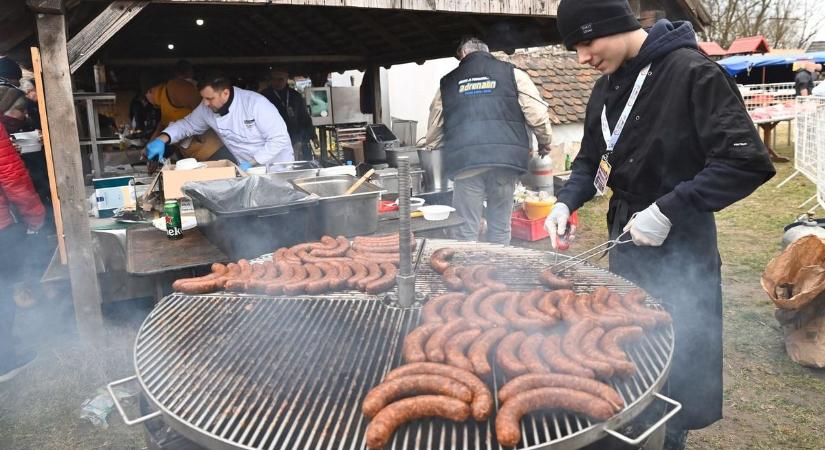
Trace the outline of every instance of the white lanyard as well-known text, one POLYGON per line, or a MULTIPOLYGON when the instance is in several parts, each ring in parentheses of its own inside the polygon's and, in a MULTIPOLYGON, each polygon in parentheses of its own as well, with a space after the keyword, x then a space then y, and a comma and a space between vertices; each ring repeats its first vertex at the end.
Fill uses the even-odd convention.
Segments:
POLYGON ((604 159, 612 152, 621 134, 632 109, 639 95, 641 89, 647 77, 651 64, 647 64, 639 73, 629 98, 620 116, 612 133, 610 131, 606 113, 606 104, 603 108, 601 116, 601 123, 603 136, 606 146, 606 153, 604 159))

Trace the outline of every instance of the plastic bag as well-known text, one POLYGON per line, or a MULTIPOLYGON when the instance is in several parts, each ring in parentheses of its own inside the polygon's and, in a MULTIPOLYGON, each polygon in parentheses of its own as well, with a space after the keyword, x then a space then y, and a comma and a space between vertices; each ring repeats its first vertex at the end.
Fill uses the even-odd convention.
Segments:
MULTIPOLYGON (((108 417, 114 407, 114 403, 111 396, 105 387, 96 389, 94 397, 86 400, 81 404, 80 418, 89 420, 93 425, 103 428, 108 428, 108 417)), ((113 391, 119 400, 125 400, 136 396, 138 392, 138 388, 114 387, 113 391)))
POLYGON ((761 286, 779 309, 798 310, 812 302, 825 291, 825 244, 817 236, 806 236, 792 243, 782 253, 771 260, 766 267, 761 278, 761 286))
POLYGON ((205 181, 193 181, 184 183, 182 187, 184 194, 197 200, 205 207, 213 212, 228 213, 257 208, 286 205, 308 200, 314 200, 317 196, 298 189, 288 182, 280 179, 263 176, 250 176, 239 178, 205 181))

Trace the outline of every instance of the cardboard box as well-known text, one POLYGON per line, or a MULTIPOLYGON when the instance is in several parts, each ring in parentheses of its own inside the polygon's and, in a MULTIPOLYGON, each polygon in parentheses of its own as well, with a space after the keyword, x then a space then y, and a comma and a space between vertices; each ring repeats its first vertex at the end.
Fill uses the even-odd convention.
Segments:
POLYGON ((205 161, 207 167, 203 168, 183 171, 174 171, 175 165, 163 167, 161 174, 162 174, 163 193, 165 199, 176 199, 184 196, 181 190, 182 185, 186 182, 191 181, 202 181, 235 178, 238 169, 235 164, 228 160, 220 160, 216 161, 205 161))
POLYGON ((130 176, 93 179, 93 184, 97 206, 97 217, 104 218, 112 217, 116 209, 123 208, 134 209, 136 205, 135 190, 135 182, 134 177, 130 176))

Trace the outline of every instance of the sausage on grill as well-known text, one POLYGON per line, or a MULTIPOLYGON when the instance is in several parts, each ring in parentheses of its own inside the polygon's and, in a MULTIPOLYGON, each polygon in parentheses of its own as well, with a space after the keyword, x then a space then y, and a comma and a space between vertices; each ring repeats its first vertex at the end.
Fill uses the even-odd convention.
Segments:
MULTIPOLYGON (((515 300, 512 292, 503 291, 505 292, 496 292, 488 296, 479 303, 478 311, 481 316, 485 319, 497 326, 506 327, 509 323, 509 321, 497 311, 506 302, 511 302, 515 300)), ((490 289, 488 286, 486 289, 490 289)))
POLYGON ((460 271, 459 275, 462 281, 464 288, 469 291, 475 291, 485 287, 482 283, 476 280, 475 275, 476 271, 482 268, 482 266, 474 265, 473 266, 465 267, 460 271))
POLYGON ((444 247, 445 248, 440 248, 433 252, 430 258, 431 267, 437 272, 443 274, 446 269, 450 267, 450 260, 455 254, 456 250, 452 248, 444 247))
POLYGON ((368 272, 367 276, 358 281, 357 286, 359 290, 363 291, 366 289, 366 285, 371 282, 377 280, 381 277, 383 273, 379 264, 375 262, 369 262, 365 264, 367 268, 368 272))
POLYGON ((369 274, 368 268, 363 263, 356 261, 352 261, 348 263, 354 274, 347 279, 347 287, 350 289, 355 289, 358 287, 358 283, 369 274))
POLYGON ((350 242, 343 236, 339 236, 334 239, 334 245, 331 247, 327 246, 323 248, 314 248, 308 253, 312 256, 319 257, 343 257, 350 248, 350 242))
POLYGON ((570 389, 550 387, 535 389, 520 393, 510 398, 498 411, 495 424, 497 438, 500 444, 506 447, 516 446, 521 440, 521 417, 530 412, 546 409, 563 409, 583 414, 597 420, 602 421, 609 419, 613 414, 613 407, 606 401, 589 393, 570 389))
POLYGON ((597 327, 597 323, 592 318, 585 318, 571 326, 562 341, 562 349, 566 355, 581 365, 589 368, 594 371, 597 375, 606 378, 613 376, 613 369, 611 365, 603 361, 591 358, 583 352, 582 346, 585 335, 592 329, 597 327))
POLYGON ((471 362, 465 354, 465 349, 481 334, 481 330, 477 328, 473 328, 456 334, 449 340, 445 346, 444 350, 446 362, 449 365, 461 368, 470 371, 474 370, 471 362))
POLYGON ((227 267, 219 263, 214 263, 211 267, 211 273, 201 277, 179 279, 174 282, 172 286, 173 290, 189 294, 201 294, 217 291, 217 280, 227 273, 227 267))
POLYGON ((416 362, 425 362, 427 358, 424 347, 431 334, 441 327, 441 323, 426 323, 419 326, 408 333, 404 339, 402 349, 402 353, 404 361, 409 363, 416 362))
POLYGON ((376 294, 388 291, 395 285, 397 273, 396 265, 384 262, 380 264, 383 274, 378 279, 365 283, 365 289, 368 294, 376 294))
POLYGON ((589 358, 593 360, 603 361, 611 366, 614 374, 625 377, 634 375, 636 371, 636 367, 632 362, 622 359, 613 358, 599 349, 599 341, 605 333, 604 329, 600 328, 593 328, 585 335, 582 341, 582 352, 589 358))
POLYGON ((323 277, 323 273, 317 265, 313 264, 305 264, 303 268, 306 274, 306 278, 300 278, 296 271, 296 277, 285 285, 283 289, 285 295, 300 295, 304 293, 308 285, 312 282, 318 281, 323 277))
POLYGON ((441 316, 445 322, 462 318, 460 310, 463 303, 465 297, 450 300, 442 307, 440 312, 441 316))
POLYGON ((268 295, 279 295, 283 292, 283 287, 287 282, 293 278, 295 269, 293 265, 285 260, 282 260, 275 263, 275 265, 278 269, 279 275, 274 279, 266 283, 266 284, 263 290, 268 295))
POLYGON ((514 377, 528 372, 527 368, 517 355, 517 352, 521 344, 526 337, 525 333, 521 331, 517 331, 502 338, 496 349, 495 356, 496 364, 510 377, 514 377))
POLYGON ((385 446, 390 440, 397 427, 410 421, 428 417, 440 417, 450 420, 460 422, 467 420, 470 415, 470 407, 465 403, 451 397, 435 395, 435 396, 426 395, 403 399, 386 406, 372 420, 367 427, 365 436, 367 447, 371 449, 379 449, 385 446))
POLYGON ((461 312, 463 317, 480 327, 485 328, 493 327, 493 323, 482 317, 477 313, 478 304, 494 291, 487 287, 484 287, 471 293, 465 300, 461 308, 461 312))
POLYGON ((560 317, 560 314, 553 304, 549 300, 542 305, 543 298, 551 294, 545 292, 540 289, 536 289, 520 295, 518 306, 518 312, 525 317, 541 320, 545 326, 551 326, 555 325, 560 317), (542 306, 541 310, 538 305, 542 306))
POLYGON ((441 312, 442 308, 450 301, 456 299, 462 300, 466 297, 463 293, 445 293, 429 299, 421 309, 421 323, 436 322, 444 322, 441 312))
POLYGON ((608 384, 592 379, 563 374, 549 374, 531 373, 514 378, 498 389, 498 398, 501 403, 505 403, 512 397, 521 392, 544 387, 554 387, 565 388, 589 393, 601 398, 609 403, 617 413, 624 407, 624 402, 619 393, 608 384))
POLYGON ((473 400, 471 404, 472 415, 475 420, 480 421, 486 420, 492 414, 494 406, 492 394, 486 384, 479 379, 476 375, 466 370, 443 364, 427 362, 421 362, 401 366, 393 370, 385 376, 385 381, 394 379, 403 376, 426 373, 440 375, 452 378, 468 386, 473 392, 473 400))
POLYGON ((509 332, 504 328, 497 327, 491 328, 483 332, 471 345, 467 353, 467 355, 473 367, 473 372, 482 377, 486 377, 490 375, 492 371, 488 358, 492 347, 498 343, 509 332))
POLYGON ((620 294, 611 294, 607 301, 608 306, 614 311, 627 317, 632 320, 634 324, 638 325, 646 329, 652 329, 656 327, 657 323, 656 319, 650 316, 642 314, 637 314, 629 309, 623 304, 622 297, 620 294))
POLYGON ((630 326, 626 327, 617 327, 606 332, 600 340, 600 349, 613 358, 622 359, 627 359, 627 356, 622 349, 622 345, 639 339, 644 335, 644 330, 638 326, 630 326))
POLYGON ((595 374, 592 369, 583 366, 576 361, 570 358, 564 354, 561 348, 561 336, 553 334, 547 337, 544 342, 540 350, 544 359, 554 371, 586 378, 595 378, 595 374))
POLYGON ((507 289, 507 285, 493 278, 493 272, 496 267, 485 265, 474 271, 473 276, 476 282, 488 287, 495 291, 503 291, 507 289))
POLYGON ((502 315, 511 327, 527 331, 536 330, 540 330, 548 324, 545 319, 549 319, 551 325, 555 320, 536 310, 539 317, 529 317, 525 316, 520 313, 521 306, 524 301, 523 297, 534 295, 533 293, 527 293, 521 294, 517 292, 510 292, 511 296, 504 302, 504 306, 502 311, 502 315))
POLYGON ((573 289, 573 282, 570 280, 554 273, 551 269, 543 269, 539 274, 539 279, 542 284, 551 289, 573 289))
POLYGON ((518 357, 530 373, 549 373, 550 369, 541 358, 539 349, 543 343, 545 336, 539 333, 538 333, 527 336, 522 342, 518 350, 518 357))
POLYGON ((668 324, 672 323, 672 318, 667 312, 647 307, 642 304, 647 295, 644 291, 637 289, 624 295, 621 302, 631 311, 639 315, 650 317, 655 320, 658 326, 668 325, 668 324))
POLYGON ((424 374, 418 374, 396 378, 382 383, 370 390, 362 403, 362 412, 366 417, 371 418, 387 405, 401 398, 421 394, 436 394, 451 397, 469 404, 473 397, 472 391, 464 384, 451 378, 440 375, 424 374))
POLYGON ((444 352, 446 343, 452 336, 473 326, 470 322, 464 319, 459 319, 443 324, 434 331, 427 341, 424 348, 428 361, 435 362, 444 362, 446 357, 444 352))
POLYGON ((458 266, 449 266, 442 274, 443 280, 448 289, 458 291, 464 289, 464 285, 460 275, 462 268, 458 266))

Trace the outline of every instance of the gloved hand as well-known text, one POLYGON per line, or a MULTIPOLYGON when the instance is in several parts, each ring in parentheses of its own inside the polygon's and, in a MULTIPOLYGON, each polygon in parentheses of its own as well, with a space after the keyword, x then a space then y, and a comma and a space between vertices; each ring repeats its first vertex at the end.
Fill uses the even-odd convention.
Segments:
POLYGON ((538 154, 540 157, 544 157, 550 153, 550 146, 546 144, 544 145, 539 145, 538 150, 538 154))
POLYGON ((163 161, 163 157, 165 152, 165 144, 161 139, 155 138, 147 144, 146 148, 147 150, 147 159, 152 160, 163 161))
MULTIPOLYGON (((573 225, 568 223, 570 218, 570 212, 568 206, 563 203, 556 202, 551 212, 545 220, 544 227, 550 236, 553 249, 559 249, 560 245, 560 237, 568 233, 568 226, 569 230, 570 239, 572 239, 575 229, 573 225)), ((561 250, 567 250, 565 248, 561 250)))
POLYGON ((253 167, 252 163, 247 161, 243 161, 239 163, 239 168, 245 172, 252 167, 253 167))
POLYGON ((672 226, 670 221, 660 210, 655 202, 648 207, 634 216, 624 228, 624 231, 630 231, 631 237, 634 243, 638 246, 661 246, 667 237, 672 226))

